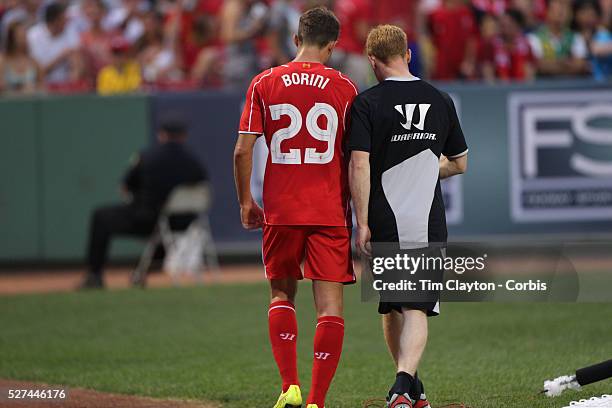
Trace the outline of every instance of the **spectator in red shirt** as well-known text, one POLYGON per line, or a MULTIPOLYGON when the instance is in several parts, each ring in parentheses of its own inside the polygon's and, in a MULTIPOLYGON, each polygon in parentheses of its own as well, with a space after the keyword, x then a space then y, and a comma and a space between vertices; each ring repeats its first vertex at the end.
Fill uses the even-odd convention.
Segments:
POLYGON ((372 14, 377 25, 378 24, 390 24, 395 25, 401 28, 406 32, 409 42, 416 40, 418 32, 417 24, 419 24, 417 17, 416 19, 419 0, 386 0, 384 3, 384 7, 372 7, 372 14))
POLYGON ((475 64, 477 52, 477 37, 478 29, 472 11, 460 0, 443 0, 440 6, 432 11, 428 19, 428 27, 432 42, 436 50, 432 78, 441 80, 471 79, 475 77, 475 64))
POLYGON ((199 0, 196 9, 196 15, 200 15, 204 14, 205 15, 217 17, 219 14, 223 5, 223 0, 199 0))
POLYGON ((218 31, 219 25, 218 17, 224 0, 178 0, 172 8, 168 11, 165 21, 165 29, 168 36, 172 37, 176 36, 179 41, 179 51, 185 71, 190 72, 197 60, 199 52, 206 46, 215 45, 219 45, 218 31))
POLYGON ((209 16, 202 15, 193 21, 190 39, 187 43, 182 44, 183 50, 183 66, 187 74, 190 81, 197 86, 206 86, 219 85, 221 82, 221 64, 219 60, 222 54, 222 50, 218 42, 215 38, 216 34, 215 28, 215 24, 209 16))
POLYGON ((216 82, 212 78, 220 56, 219 21, 219 13, 223 4, 223 0, 179 0, 168 9, 165 19, 165 34, 167 39, 176 44, 176 51, 177 63, 184 74, 183 79, 178 82, 174 81, 173 86, 191 87, 195 88, 205 85, 211 85, 216 82))
POLYGON ((339 40, 331 64, 347 75, 362 89, 367 83, 370 72, 370 68, 364 52, 365 41, 370 27, 371 8, 368 0, 337 0, 335 4, 334 10, 341 25, 341 30, 339 40))
POLYGON ((530 48, 529 42, 523 32, 524 17, 518 10, 510 9, 499 18, 499 24, 500 30, 499 35, 495 36, 490 46, 481 57, 483 77, 489 81, 493 81, 497 79, 505 81, 511 80, 522 81, 533 80, 535 71, 534 66, 534 58, 530 48))
POLYGON ((81 4, 82 11, 89 24, 89 30, 81 33, 81 43, 84 53, 87 72, 89 77, 93 79, 97 77, 98 72, 105 66, 111 63, 112 59, 111 46, 111 39, 114 34, 103 29, 102 24, 103 19, 106 13, 106 7, 103 0, 84 0, 81 4))
POLYGON ((499 16, 503 14, 508 8, 510 4, 510 0, 471 0, 472 5, 479 13, 486 14, 490 14, 495 16, 499 16))
POLYGON ((423 71, 423 59, 422 44, 424 28, 422 15, 424 11, 420 5, 418 0, 385 0, 384 7, 371 7, 374 24, 391 24, 402 28, 407 35, 408 45, 411 52, 410 68, 410 72, 417 76, 421 76, 423 71))
POLYGON ((489 77, 484 75, 484 70, 483 65, 490 61, 493 61, 495 43, 499 36, 499 21, 497 16, 489 13, 486 13, 480 16, 479 25, 479 29, 480 35, 478 41, 477 61, 480 69, 479 74, 480 76, 488 78, 489 77))

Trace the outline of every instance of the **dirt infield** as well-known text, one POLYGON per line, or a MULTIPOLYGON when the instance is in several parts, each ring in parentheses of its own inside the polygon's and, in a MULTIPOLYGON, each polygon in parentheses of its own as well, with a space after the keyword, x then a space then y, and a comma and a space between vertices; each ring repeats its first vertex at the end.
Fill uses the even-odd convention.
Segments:
MULTIPOLYGON (((73 268, 68 270, 3 270, 0 274, 0 296, 13 294, 63 292, 75 290, 85 273, 84 269, 73 268)), ((200 280, 185 278, 177 283, 182 286, 221 284, 264 282, 265 278, 263 266, 259 264, 249 264, 245 265, 225 265, 215 272, 205 272, 200 280)), ((548 271, 556 266, 556 258, 518 257, 507 257, 501 256, 489 260, 488 265, 496 274, 509 275, 528 275, 540 271, 548 271)), ((561 268, 559 272, 576 270, 581 273, 593 271, 609 271, 612 264, 612 257, 587 257, 575 257, 565 264, 565 268, 561 268)), ((109 269, 105 274, 106 287, 110 289, 122 289, 130 287, 129 276, 132 269, 126 267, 109 269)), ((147 287, 169 287, 174 284, 169 276, 160 271, 150 274, 147 283, 147 287)), ((361 262, 355 262, 355 272, 359 278, 361 272, 361 262)))
MULTIPOLYGON (((0 295, 6 295, 28 293, 64 292, 74 290, 83 278, 85 271, 81 269, 73 269, 60 271, 38 270, 3 271, 0 275, 0 295)), ((265 280, 263 267, 258 265, 233 265, 222 267, 219 271, 203 274, 202 284, 219 284, 259 282, 265 280)), ((105 283, 108 289, 120 289, 129 287, 129 276, 131 269, 127 268, 115 268, 108 270, 105 274, 105 283)), ((147 287, 168 287, 173 285, 171 278, 165 273, 157 272, 149 275, 147 287)), ((186 278, 180 280, 178 284, 188 286, 200 283, 196 280, 186 278)))
POLYGON ((187 408, 217 408, 221 406, 219 405, 194 401, 170 400, 163 400, 136 396, 112 394, 77 388, 72 388, 67 390, 66 399, 62 400, 23 400, 8 399, 8 390, 54 390, 62 387, 60 387, 37 383, 13 381, 0 379, 0 407, 31 408, 55 407, 68 408, 187 408))

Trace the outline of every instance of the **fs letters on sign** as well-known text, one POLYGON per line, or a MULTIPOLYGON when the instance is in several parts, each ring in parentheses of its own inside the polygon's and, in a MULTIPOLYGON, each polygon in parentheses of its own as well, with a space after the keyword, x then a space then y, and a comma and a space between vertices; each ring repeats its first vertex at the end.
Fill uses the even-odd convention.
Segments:
POLYGON ((522 222, 600 220, 612 218, 612 94, 608 91, 529 93, 525 92, 512 94, 509 99, 509 120, 512 216, 515 221, 522 222))

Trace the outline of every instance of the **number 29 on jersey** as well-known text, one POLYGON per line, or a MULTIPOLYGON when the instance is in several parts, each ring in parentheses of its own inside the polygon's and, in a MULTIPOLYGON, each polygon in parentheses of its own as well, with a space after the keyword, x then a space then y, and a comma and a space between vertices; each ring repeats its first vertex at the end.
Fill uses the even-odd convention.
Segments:
POLYGON ((287 153, 281 152, 281 143, 294 137, 305 127, 309 135, 315 139, 327 143, 327 149, 323 152, 317 152, 315 148, 306 148, 304 156, 304 164, 326 164, 332 161, 334 155, 336 135, 338 128, 338 115, 335 109, 331 105, 324 103, 317 103, 308 111, 305 122, 299 109, 293 105, 289 104, 278 104, 269 106, 272 121, 280 120, 284 116, 290 117, 290 123, 288 127, 277 130, 272 136, 270 146, 271 162, 277 164, 302 164, 300 149, 290 149, 287 153), (322 115, 326 118, 327 125, 324 130, 319 126, 318 121, 322 115))

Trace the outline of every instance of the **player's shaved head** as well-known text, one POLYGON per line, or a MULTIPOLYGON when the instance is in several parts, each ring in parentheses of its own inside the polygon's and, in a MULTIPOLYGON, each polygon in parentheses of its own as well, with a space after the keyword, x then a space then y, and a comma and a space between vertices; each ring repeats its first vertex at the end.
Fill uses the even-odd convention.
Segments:
POLYGON ((324 7, 315 7, 302 14, 299 23, 299 27, 297 35, 300 42, 307 45, 315 45, 321 48, 325 47, 331 42, 337 41, 340 33, 340 25, 339 21, 333 12, 324 7))
POLYGON ((395 57, 405 58, 407 53, 407 35, 401 28, 393 25, 379 25, 371 30, 367 38, 366 47, 368 56, 374 57, 383 62, 387 62, 395 57))

